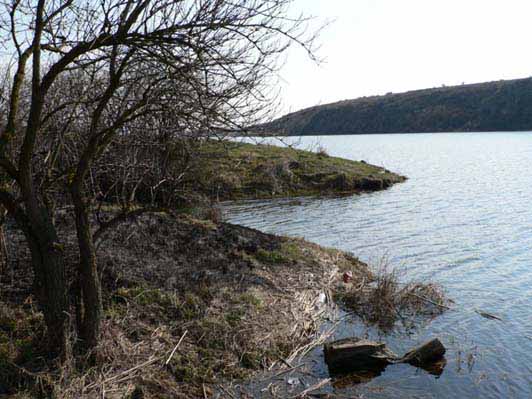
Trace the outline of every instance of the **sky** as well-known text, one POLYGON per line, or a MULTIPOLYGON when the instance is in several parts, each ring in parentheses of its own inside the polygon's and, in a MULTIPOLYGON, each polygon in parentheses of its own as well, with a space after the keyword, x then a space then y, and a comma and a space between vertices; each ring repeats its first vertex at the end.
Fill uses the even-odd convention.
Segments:
POLYGON ((315 16, 311 30, 328 21, 332 21, 320 36, 318 56, 325 61, 317 65, 300 49, 294 46, 289 51, 280 73, 280 96, 282 103, 278 113, 283 114, 311 106, 364 96, 403 92, 409 90, 532 76, 532 0, 294 0, 292 12, 315 16))

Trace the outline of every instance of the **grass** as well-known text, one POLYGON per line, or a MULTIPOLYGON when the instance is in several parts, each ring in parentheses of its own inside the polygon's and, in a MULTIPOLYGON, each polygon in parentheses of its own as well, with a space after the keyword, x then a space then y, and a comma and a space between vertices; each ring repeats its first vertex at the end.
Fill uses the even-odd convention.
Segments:
POLYGON ((400 325, 408 329, 414 328, 420 318, 432 318, 439 315, 449 308, 450 301, 446 298, 445 294, 440 286, 431 282, 423 281, 404 281, 404 269, 391 266, 384 257, 374 268, 373 274, 367 279, 355 279, 339 286, 336 292, 336 299, 366 322, 374 325, 386 332, 393 330, 400 325))
POLYGON ((244 228, 211 221, 199 221, 188 215, 155 214, 142 216, 135 222, 128 222, 109 233, 99 250, 99 263, 105 266, 102 276, 105 310, 97 367, 83 367, 84 359, 68 359, 63 368, 55 369, 46 366, 39 351, 44 330, 41 313, 29 304, 18 306, 0 305, 0 388, 9 394, 27 393, 27 397, 51 397, 62 399, 101 397, 114 392, 119 397, 129 398, 135 392, 145 398, 173 397, 177 398, 204 397, 204 391, 213 392, 222 384, 245 380, 288 359, 294 365, 298 358, 319 343, 321 322, 328 315, 315 305, 321 293, 328 291, 336 270, 348 264, 364 273, 364 266, 338 251, 323 248, 303 240, 279 237, 244 228))
POLYGON ((26 387, 31 385, 32 381, 28 377, 34 367, 42 366, 42 345, 41 345, 45 330, 43 318, 41 313, 35 311, 31 308, 26 308, 0 302, 0 394, 6 393, 2 391, 3 387, 10 387, 15 386, 22 390, 26 387), (21 368, 28 371, 21 373, 21 368))
POLYGON ((275 250, 271 251, 260 248, 257 252, 255 256, 258 261, 263 262, 270 264, 275 264, 287 262, 289 260, 279 251, 275 250))
POLYGON ((277 250, 266 250, 262 248, 258 249, 254 256, 259 262, 263 262, 269 264, 273 264, 292 263, 296 262, 301 259, 303 255, 300 247, 297 240, 283 242, 277 250))
POLYGON ((394 183, 401 182, 404 178, 379 167, 362 162, 329 156, 324 148, 320 148, 318 152, 307 151, 270 145, 232 142, 206 141, 200 148, 192 174, 187 183, 190 189, 201 192, 212 198, 221 200, 234 199, 267 198, 329 194, 334 193, 351 193, 385 188, 394 183))

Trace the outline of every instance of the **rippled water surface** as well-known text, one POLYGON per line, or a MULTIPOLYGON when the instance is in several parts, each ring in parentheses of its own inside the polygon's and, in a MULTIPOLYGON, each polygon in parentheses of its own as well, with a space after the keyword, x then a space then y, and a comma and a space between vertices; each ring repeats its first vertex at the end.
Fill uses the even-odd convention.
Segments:
MULTIPOLYGON (((455 309, 425 325, 414 335, 395 335, 382 337, 394 351, 401 353, 429 337, 440 336, 448 348, 448 363, 442 376, 438 379, 410 366, 392 366, 365 387, 384 387, 380 394, 385 397, 486 398, 532 398, 532 133, 454 133, 450 134, 417 134, 307 137, 300 140, 303 147, 319 143, 332 155, 358 160, 362 159, 408 176, 408 181, 381 192, 343 198, 319 199, 303 199, 297 203, 281 200, 226 204, 224 210, 227 220, 272 233, 303 237, 314 242, 354 252, 363 260, 371 262, 386 254, 394 265, 405 265, 410 276, 440 283, 455 302, 455 309), (483 319, 474 309, 480 309, 501 317, 503 321, 483 319)), ((326 376, 326 369, 318 364, 316 372, 326 376)), ((346 327, 338 335, 355 334, 346 327)))

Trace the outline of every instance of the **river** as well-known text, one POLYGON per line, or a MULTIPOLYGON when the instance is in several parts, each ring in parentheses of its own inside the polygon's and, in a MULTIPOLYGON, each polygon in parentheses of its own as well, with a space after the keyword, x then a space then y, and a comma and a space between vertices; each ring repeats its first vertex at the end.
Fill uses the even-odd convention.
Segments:
MULTIPOLYGON (((384 336, 369 328, 365 332, 384 341, 398 354, 429 338, 440 337, 448 349, 447 364, 443 374, 438 378, 409 366, 388 367, 384 373, 362 387, 350 388, 380 397, 457 398, 532 398, 532 132, 504 133, 384 134, 348 136, 317 136, 297 138, 300 148, 324 147, 330 155, 369 162, 407 176, 408 180, 385 191, 340 198, 306 198, 296 202, 287 200, 257 201, 223 204, 225 220, 277 234, 302 237, 317 243, 353 252, 363 261, 374 263, 385 256, 390 263, 406 270, 406 278, 435 282, 443 286, 448 296, 455 302, 452 310, 433 320, 423 324, 413 333, 395 333, 384 336), (496 314, 502 321, 483 318, 475 310, 496 314)), ((360 332, 360 327, 343 327, 336 336, 348 336, 360 332)), ((319 361, 315 373, 327 377, 327 368, 319 361)))

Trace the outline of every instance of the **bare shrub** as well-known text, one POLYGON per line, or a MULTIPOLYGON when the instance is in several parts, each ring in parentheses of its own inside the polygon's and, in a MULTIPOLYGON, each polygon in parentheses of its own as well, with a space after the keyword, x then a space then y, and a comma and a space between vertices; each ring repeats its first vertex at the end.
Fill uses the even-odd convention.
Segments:
POLYGON ((319 145, 316 151, 317 155, 321 157, 329 157, 329 155, 326 148, 324 146, 320 145, 319 145))
POLYGON ((180 185, 183 176, 173 161, 187 169, 190 154, 172 151, 173 138, 223 137, 230 132, 246 132, 247 128, 268 119, 275 106, 275 92, 270 89, 280 67, 280 57, 292 43, 300 45, 313 59, 315 34, 306 32, 311 20, 289 13, 293 0, 157 0, 135 1, 106 0, 98 1, 0 1, 0 48, 8 61, 0 72, 0 205, 5 208, 24 234, 31 254, 36 298, 44 312, 50 357, 61 357, 70 350, 68 338, 70 306, 68 295, 67 266, 54 216, 59 201, 72 207, 76 223, 79 258, 77 270, 76 329, 84 348, 89 351, 98 346, 103 318, 102 292, 94 236, 98 236, 92 216, 94 201, 113 200, 121 205, 122 212, 113 219, 99 224, 111 227, 143 212, 136 206, 149 204, 143 211, 153 211, 182 196, 180 185))

